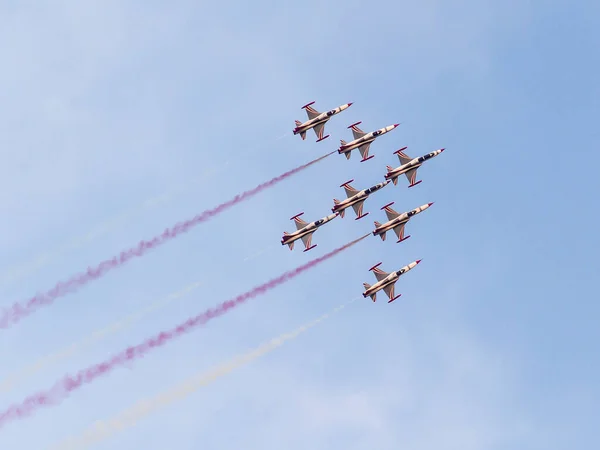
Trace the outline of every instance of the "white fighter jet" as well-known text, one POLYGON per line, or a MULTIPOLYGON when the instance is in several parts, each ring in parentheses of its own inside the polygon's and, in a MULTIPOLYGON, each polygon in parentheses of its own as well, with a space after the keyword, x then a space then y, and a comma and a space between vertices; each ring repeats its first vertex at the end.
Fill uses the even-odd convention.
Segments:
POLYGON ((307 223, 298 217, 305 213, 303 212, 289 219, 294 221, 297 228, 297 232, 289 233, 284 231, 281 243, 283 245, 289 245, 290 250, 293 250, 294 242, 301 238, 305 246, 305 252, 317 246, 316 244, 311 246, 312 238, 313 233, 321 226, 338 216, 338 213, 331 214, 313 222, 307 223))
POLYGON ((347 127, 353 131, 354 140, 347 142, 344 140, 340 140, 341 145, 337 152, 340 154, 345 154, 346 158, 350 160, 351 152, 352 150, 358 148, 362 158, 361 162, 367 161, 375 156, 368 156, 370 144, 379 136, 385 134, 399 126, 399 124, 392 125, 367 133, 366 133, 356 126, 363 122, 357 122, 347 127))
POLYGON ((389 221, 383 224, 377 221, 374 222, 376 228, 373 232, 374 237, 375 236, 379 235, 384 242, 385 240, 387 231, 393 230, 398 238, 397 244, 411 237, 410 235, 404 237, 404 231, 406 223, 415 215, 429 208, 433 203, 433 202, 420 206, 410 211, 402 213, 397 212, 390 207, 395 203, 391 202, 380 209, 387 211, 386 212, 389 221))
POLYGON ((388 171, 384 178, 387 180, 391 180, 396 186, 398 181, 398 176, 404 174, 410 182, 409 188, 420 184, 423 180, 416 181, 417 169, 426 161, 438 155, 446 149, 442 148, 417 158, 412 158, 405 154, 404 151, 407 147, 403 147, 395 152, 400 160, 401 166, 393 169, 390 165, 386 166, 388 171))
POLYGON ((332 208, 332 212, 339 212, 341 218, 343 218, 345 213, 345 209, 352 206, 357 216, 355 220, 357 220, 369 214, 367 211, 366 215, 362 213, 364 203, 371 193, 376 192, 391 182, 389 180, 375 185, 367 189, 359 191, 354 188, 349 184, 355 180, 350 180, 339 186, 344 188, 348 199, 341 201, 334 198, 334 207, 332 208))
POLYGON ((388 273, 377 268, 381 263, 381 262, 377 264, 370 269, 369 270, 373 271, 378 281, 372 286, 367 283, 363 283, 366 290, 362 295, 365 299, 369 295, 374 303, 376 300, 376 293, 382 289, 389 298, 388 304, 392 302, 401 296, 401 294, 395 296, 395 284, 401 275, 409 271, 422 261, 421 260, 417 260, 403 267, 399 271, 388 273))
POLYGON ((295 121, 296 127, 293 131, 294 135, 300 134, 302 140, 305 140, 307 130, 312 128, 318 138, 316 142, 319 142, 329 137, 331 135, 323 136, 325 123, 331 119, 331 117, 350 107, 352 103, 345 104, 327 112, 322 113, 310 106, 315 103, 314 101, 300 108, 306 110, 309 120, 303 123, 297 120, 295 121))

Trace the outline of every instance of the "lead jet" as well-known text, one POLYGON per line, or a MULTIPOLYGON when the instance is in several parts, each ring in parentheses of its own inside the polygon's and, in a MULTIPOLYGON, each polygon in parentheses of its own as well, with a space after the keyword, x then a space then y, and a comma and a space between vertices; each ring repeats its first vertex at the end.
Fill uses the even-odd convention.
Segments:
POLYGON ((352 103, 345 104, 327 112, 322 113, 310 106, 315 103, 314 101, 300 108, 306 110, 309 120, 303 123, 297 120, 295 121, 296 127, 293 131, 294 135, 300 134, 300 137, 305 141, 307 129, 308 130, 312 128, 318 138, 316 142, 319 142, 329 137, 331 135, 323 136, 325 123, 331 119, 331 117, 350 107, 352 103))
POLYGON ((364 203, 371 193, 378 191, 391 182, 387 181, 375 185, 367 189, 359 191, 354 188, 349 184, 355 180, 350 180, 339 186, 344 188, 348 199, 341 201, 334 198, 334 206, 331 211, 335 213, 339 212, 341 218, 343 218, 345 213, 345 209, 352 206, 357 216, 355 220, 357 220, 369 214, 367 211, 366 215, 362 213, 364 203))
POLYGON ((365 299, 369 295, 374 303, 376 300, 376 293, 382 289, 389 298, 388 304, 392 302, 401 296, 401 294, 395 296, 395 283, 398 281, 399 277, 409 271, 422 261, 421 260, 417 260, 403 267, 398 271, 387 273, 377 268, 382 263, 380 262, 368 270, 373 271, 378 281, 372 286, 367 283, 363 283, 366 290, 362 295, 365 299))
POLYGON ((340 154, 345 154, 346 158, 350 160, 351 152, 352 150, 358 148, 362 158, 361 162, 367 161, 375 156, 368 156, 370 144, 379 136, 385 134, 399 126, 399 124, 390 125, 372 132, 366 133, 356 126, 363 122, 357 122, 347 127, 353 131, 354 140, 347 142, 340 139, 341 145, 337 152, 340 154))
POLYGON ((403 147, 395 152, 400 160, 401 166, 394 168, 388 165, 387 168, 387 173, 384 179, 393 181, 394 185, 397 185, 398 180, 398 176, 404 174, 410 182, 409 188, 420 184, 423 180, 416 181, 417 169, 426 161, 438 155, 446 149, 442 148, 417 158, 411 158, 403 152, 407 147, 403 147))
POLYGON ((312 236, 315 231, 321 226, 337 217, 338 213, 331 214, 313 222, 307 223, 298 217, 305 213, 303 212, 289 219, 294 221, 297 228, 297 232, 289 233, 284 231, 281 243, 283 245, 289 245, 290 250, 293 250, 294 242, 301 238, 305 246, 305 252, 317 246, 316 244, 311 246, 312 236))
POLYGON ((433 202, 425 204, 407 212, 399 213, 390 207, 395 203, 391 202, 380 209, 386 211, 388 222, 382 224, 377 221, 374 222, 376 228, 373 232, 374 237, 375 236, 379 235, 384 242, 385 240, 387 231, 393 230, 398 238, 397 244, 411 237, 409 235, 404 237, 404 231, 406 223, 415 215, 429 208, 433 203, 433 202))

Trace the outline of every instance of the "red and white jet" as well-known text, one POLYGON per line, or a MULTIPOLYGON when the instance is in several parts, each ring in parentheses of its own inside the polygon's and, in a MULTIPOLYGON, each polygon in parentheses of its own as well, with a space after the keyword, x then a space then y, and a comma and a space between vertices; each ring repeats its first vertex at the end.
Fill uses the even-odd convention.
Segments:
POLYGON ((366 133, 356 126, 363 122, 357 122, 347 127, 353 131, 354 140, 347 142, 344 140, 340 140, 341 145, 337 152, 340 154, 345 154, 346 158, 350 160, 351 152, 352 150, 358 148, 362 158, 361 162, 367 161, 375 156, 368 156, 370 144, 379 136, 385 134, 399 126, 399 124, 392 125, 367 133, 366 133))
POLYGON ((388 171, 384 178, 387 180, 391 179, 395 186, 398 181, 398 176, 404 174, 408 179, 410 184, 409 188, 420 184, 423 180, 416 181, 417 169, 426 161, 438 155, 446 149, 443 148, 439 149, 420 157, 412 158, 407 155, 403 152, 407 147, 403 147, 395 152, 400 160, 401 166, 394 168, 388 165, 386 166, 388 171))
POLYGON ((334 198, 334 207, 332 208, 332 212, 339 212, 341 218, 343 218, 345 213, 345 209, 352 206, 357 216, 355 220, 357 220, 369 214, 367 211, 366 215, 362 213, 365 200, 369 197, 371 193, 375 192, 381 189, 391 182, 389 181, 381 182, 369 188, 359 191, 354 188, 349 184, 355 180, 350 180, 339 186, 344 188, 348 199, 341 201, 334 198))
POLYGON ((417 260, 403 267, 398 271, 387 273, 377 268, 382 263, 380 262, 368 270, 373 271, 378 282, 371 286, 367 283, 363 283, 366 290, 362 295, 365 299, 369 295, 374 303, 376 300, 376 293, 382 289, 389 298, 388 304, 392 302, 401 296, 401 294, 395 296, 395 283, 398 281, 399 277, 409 271, 422 261, 421 260, 417 260))
POLYGON ((377 221, 374 222, 376 229, 371 233, 375 236, 379 235, 384 242, 385 240, 387 231, 393 230, 398 238, 397 244, 411 237, 409 235, 404 237, 404 231, 406 223, 415 215, 429 208, 433 203, 433 202, 420 206, 410 211, 402 213, 397 212, 390 207, 395 203, 391 202, 380 209, 385 211, 389 221, 383 224, 377 221))
POLYGON ((305 246, 304 252, 316 247, 316 244, 311 246, 312 238, 313 233, 321 226, 337 217, 338 213, 331 214, 313 222, 307 223, 298 217, 305 213, 303 212, 289 219, 294 221, 297 228, 297 232, 289 233, 284 231, 281 243, 283 245, 289 245, 290 250, 293 250, 294 242, 301 238, 305 246))
POLYGON ((327 112, 322 113, 310 106, 315 103, 314 101, 300 108, 306 110, 309 120, 303 123, 297 120, 295 121, 296 127, 293 131, 294 135, 300 134, 302 140, 305 140, 307 130, 312 128, 318 138, 316 142, 319 142, 329 137, 331 135, 323 136, 325 123, 331 119, 331 117, 350 107, 352 103, 345 104, 327 112))

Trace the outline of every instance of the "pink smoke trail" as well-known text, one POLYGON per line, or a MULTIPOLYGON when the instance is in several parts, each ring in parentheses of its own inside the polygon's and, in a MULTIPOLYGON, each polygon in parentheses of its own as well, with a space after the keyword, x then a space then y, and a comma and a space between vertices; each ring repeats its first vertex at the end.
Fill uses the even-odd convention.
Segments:
POLYGON ((0 318, 0 328, 8 328, 34 312, 41 307, 50 304, 55 300, 71 292, 93 280, 100 278, 110 271, 119 267, 135 257, 140 257, 150 250, 188 231, 193 227, 210 219, 233 206, 242 202, 265 190, 335 153, 334 151, 286 172, 249 190, 237 195, 233 198, 211 209, 207 210, 184 222, 180 222, 148 241, 140 241, 138 245, 120 253, 120 255, 104 261, 94 267, 88 267, 86 272, 75 275, 65 282, 60 282, 52 289, 43 294, 37 294, 25 302, 13 304, 9 309, 3 309, 0 318))
POLYGON ((248 300, 265 293, 325 261, 357 243, 370 235, 369 233, 306 263, 250 290, 203 313, 189 319, 185 322, 168 331, 164 331, 138 345, 130 347, 106 361, 92 366, 80 371, 74 376, 67 376, 55 383, 51 389, 29 396, 19 404, 11 406, 0 414, 0 428, 10 421, 26 417, 41 407, 59 403, 72 392, 93 381, 102 375, 106 375, 114 369, 144 356, 149 352, 196 328, 205 324, 210 320, 223 314, 248 300))

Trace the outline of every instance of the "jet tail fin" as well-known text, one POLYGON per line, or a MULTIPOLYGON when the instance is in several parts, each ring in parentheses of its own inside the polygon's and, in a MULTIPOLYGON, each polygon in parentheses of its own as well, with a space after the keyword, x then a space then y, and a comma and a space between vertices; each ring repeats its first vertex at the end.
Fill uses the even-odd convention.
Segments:
POLYGON ((300 133, 301 139, 304 140, 306 139, 306 131, 304 131, 300 133))
MULTIPOLYGON (((340 218, 344 218, 345 213, 345 209, 341 209, 337 211, 339 214, 340 218)), ((339 205, 341 203, 340 200, 334 198, 333 201, 335 206, 339 205)), ((334 212, 335 212, 335 208, 331 210, 334 212)))
POLYGON ((342 139, 341 138, 340 142, 342 146, 343 146, 347 145, 347 141, 346 141, 342 139))
POLYGON ((364 284, 363 282, 363 285, 365 289, 369 289, 371 286, 370 284, 365 282, 364 284))
POLYGON ((296 127, 297 125, 298 127, 302 125, 302 122, 298 121, 300 120, 295 120, 296 127))

